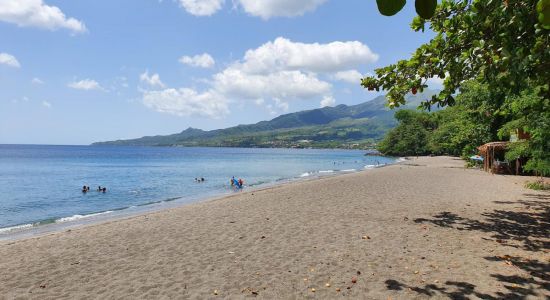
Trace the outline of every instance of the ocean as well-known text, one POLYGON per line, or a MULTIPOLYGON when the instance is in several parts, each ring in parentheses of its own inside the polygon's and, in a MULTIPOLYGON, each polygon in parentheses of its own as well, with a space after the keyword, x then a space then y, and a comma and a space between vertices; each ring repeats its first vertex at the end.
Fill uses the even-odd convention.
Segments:
POLYGON ((365 151, 351 150, 279 149, 160 147, 88 146, 6 145, 0 145, 0 237, 24 230, 55 224, 71 223, 108 216, 114 216, 195 202, 209 198, 237 192, 230 184, 230 177, 241 178, 244 182, 244 190, 283 183, 288 181, 362 170, 395 162, 395 158, 376 156, 365 156, 365 151), (82 189, 83 185, 90 186, 90 191, 83 194, 82 189), (107 187, 107 193, 97 191, 98 186, 107 187), (205 178, 204 182, 196 182, 195 178, 205 178))

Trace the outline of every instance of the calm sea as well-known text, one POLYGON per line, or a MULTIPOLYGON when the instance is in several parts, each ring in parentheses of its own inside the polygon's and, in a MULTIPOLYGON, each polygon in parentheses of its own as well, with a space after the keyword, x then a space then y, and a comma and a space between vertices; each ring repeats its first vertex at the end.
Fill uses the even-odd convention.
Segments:
POLYGON ((158 207, 166 203, 179 204, 195 202, 206 198, 235 192, 229 184, 230 177, 242 178, 245 183, 244 190, 264 185, 279 184, 286 181, 361 170, 379 165, 394 163, 395 159, 377 156, 364 156, 365 151, 337 150, 210 148, 83 146, 0 145, 0 235, 7 235, 14 231, 46 224, 57 224, 139 208, 158 207), (96 192, 97 186, 104 186, 108 189, 106 193, 96 192), (82 185, 90 186, 91 192, 82 193, 82 185), (202 177, 206 180, 200 183, 194 182, 196 177, 202 177))

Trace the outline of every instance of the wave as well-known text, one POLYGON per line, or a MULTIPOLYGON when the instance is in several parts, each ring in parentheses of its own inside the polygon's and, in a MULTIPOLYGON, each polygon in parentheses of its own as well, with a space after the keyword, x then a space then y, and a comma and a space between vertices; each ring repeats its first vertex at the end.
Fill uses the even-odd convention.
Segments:
POLYGON ((319 173, 332 173, 336 171, 333 170, 320 170, 319 173))
POLYGON ((345 170, 341 170, 341 172, 354 172, 358 170, 355 169, 343 169, 345 170))
POLYGON ((55 223, 61 223, 73 221, 97 216, 102 215, 108 214, 114 212, 112 211, 103 211, 105 212, 94 213, 90 214, 82 215, 77 214, 69 217, 65 217, 61 218, 55 220, 55 223))
POLYGON ((311 175, 311 173, 307 172, 303 173, 298 177, 307 177, 311 175))
POLYGON ((4 228, 0 228, 0 234, 8 233, 12 231, 14 231, 26 229, 31 228, 35 226, 34 224, 21 224, 23 225, 18 225, 4 228))

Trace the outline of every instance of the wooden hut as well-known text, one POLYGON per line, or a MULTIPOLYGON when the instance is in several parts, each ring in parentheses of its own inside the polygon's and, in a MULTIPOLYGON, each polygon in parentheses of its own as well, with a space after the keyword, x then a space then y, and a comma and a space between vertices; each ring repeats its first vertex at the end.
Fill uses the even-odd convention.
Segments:
POLYGON ((511 174, 512 172, 509 165, 504 162, 504 154, 510 142, 504 141, 499 142, 493 142, 487 143, 477 148, 479 149, 480 155, 484 158, 483 163, 483 167, 485 171, 490 171, 497 174, 507 173, 511 174))

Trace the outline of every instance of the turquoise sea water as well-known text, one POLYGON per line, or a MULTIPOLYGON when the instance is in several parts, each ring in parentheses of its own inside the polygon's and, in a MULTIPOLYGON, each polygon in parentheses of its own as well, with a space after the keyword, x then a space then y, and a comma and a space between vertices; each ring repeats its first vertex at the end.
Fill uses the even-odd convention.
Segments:
POLYGON ((79 146, 4 145, 0 145, 0 234, 7 234, 12 231, 44 224, 69 222, 102 214, 111 214, 131 208, 152 206, 162 203, 190 203, 213 196, 236 192, 229 186, 229 179, 233 176, 245 180, 244 190, 264 185, 277 184, 290 180, 356 171, 380 165, 393 163, 395 159, 377 156, 364 156, 365 151, 336 150, 212 148, 79 146), (96 192, 98 185, 107 187, 107 193, 96 192), (83 184, 91 187, 88 193, 81 193, 83 184), (199 183, 195 182, 194 177, 204 177, 206 181, 199 183))

